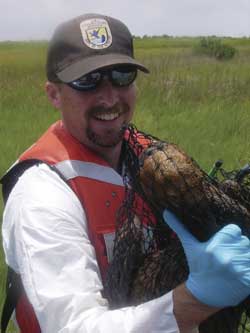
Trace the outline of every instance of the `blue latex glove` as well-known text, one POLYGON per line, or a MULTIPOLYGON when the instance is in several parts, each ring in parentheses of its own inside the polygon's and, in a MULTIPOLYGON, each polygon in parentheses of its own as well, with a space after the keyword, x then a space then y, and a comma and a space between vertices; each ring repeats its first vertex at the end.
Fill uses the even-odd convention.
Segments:
POLYGON ((190 234, 173 213, 165 210, 163 216, 165 221, 174 231, 178 236, 183 246, 188 262, 190 273, 185 285, 195 297, 204 304, 215 307, 223 307, 234 306, 238 304, 250 294, 250 243, 249 239, 241 234, 241 230, 237 225, 229 224, 219 231, 206 242, 200 242, 190 234))

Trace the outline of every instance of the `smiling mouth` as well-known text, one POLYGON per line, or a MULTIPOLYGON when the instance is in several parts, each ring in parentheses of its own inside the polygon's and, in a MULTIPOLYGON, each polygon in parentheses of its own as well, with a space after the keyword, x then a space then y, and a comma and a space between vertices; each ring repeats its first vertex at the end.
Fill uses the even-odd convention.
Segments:
POLYGON ((114 113, 105 113, 95 114, 94 117, 95 119, 105 121, 109 121, 117 119, 120 115, 122 113, 116 112, 114 113))

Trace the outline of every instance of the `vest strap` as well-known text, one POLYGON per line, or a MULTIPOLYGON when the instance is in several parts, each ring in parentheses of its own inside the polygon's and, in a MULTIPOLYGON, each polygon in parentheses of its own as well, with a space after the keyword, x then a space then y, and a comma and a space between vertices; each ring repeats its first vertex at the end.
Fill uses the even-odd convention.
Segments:
POLYGON ((7 274, 6 289, 6 297, 2 312, 1 321, 1 331, 2 333, 6 333, 6 330, 11 317, 13 312, 16 307, 19 298, 23 292, 23 288, 21 280, 20 275, 18 274, 13 270, 9 267, 8 268, 7 274))
POLYGON ((91 162, 85 162, 77 160, 65 160, 54 165, 55 168, 64 176, 66 180, 69 180, 78 177, 85 177, 89 178, 120 186, 124 186, 122 178, 115 170, 110 167, 101 165, 91 162))

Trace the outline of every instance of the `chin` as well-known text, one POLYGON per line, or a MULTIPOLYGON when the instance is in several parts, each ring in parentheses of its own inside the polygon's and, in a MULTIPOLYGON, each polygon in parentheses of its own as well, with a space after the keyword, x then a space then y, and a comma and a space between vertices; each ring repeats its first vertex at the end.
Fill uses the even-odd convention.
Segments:
POLYGON ((116 133, 113 132, 115 131, 109 131, 108 133, 102 134, 101 135, 97 133, 90 130, 88 130, 87 134, 88 138, 91 142, 93 144, 96 146, 102 147, 105 148, 110 148, 115 147, 122 142, 124 136, 124 132, 127 126, 122 126, 122 128, 116 133))

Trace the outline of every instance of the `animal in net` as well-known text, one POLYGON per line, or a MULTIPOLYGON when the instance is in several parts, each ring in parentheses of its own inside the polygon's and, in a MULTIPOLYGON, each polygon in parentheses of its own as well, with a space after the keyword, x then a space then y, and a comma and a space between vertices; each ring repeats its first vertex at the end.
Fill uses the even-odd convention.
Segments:
MULTIPOLYGON (((162 219, 162 212, 166 207, 176 214, 192 234, 200 241, 206 241, 216 232, 228 223, 234 223, 240 226, 243 234, 250 235, 250 178, 240 183, 223 174, 223 180, 213 179, 206 174, 192 158, 174 144, 168 143, 138 131, 134 126, 130 125, 127 131, 128 138, 124 144, 124 169, 125 199, 117 215, 117 224, 113 255, 113 259, 108 270, 104 292, 112 309, 132 305, 137 305, 163 295, 185 281, 188 277, 189 271, 185 255, 181 244, 178 238, 162 219)), ((215 314, 199 325, 199 333, 223 333, 250 332, 248 328, 248 322, 250 314, 250 296, 237 306, 225 308, 215 314)))

